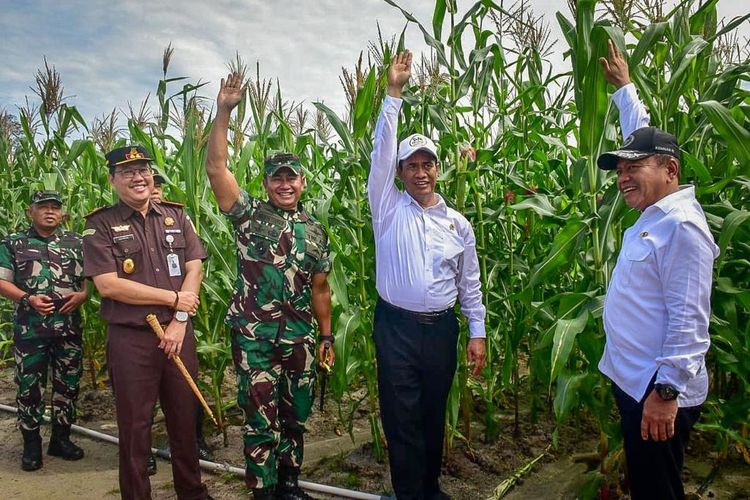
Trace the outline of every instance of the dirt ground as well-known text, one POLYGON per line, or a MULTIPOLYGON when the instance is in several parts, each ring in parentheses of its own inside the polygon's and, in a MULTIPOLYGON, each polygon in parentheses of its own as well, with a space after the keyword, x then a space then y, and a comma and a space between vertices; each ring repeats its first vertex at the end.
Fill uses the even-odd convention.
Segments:
MULTIPOLYGON (((519 438, 512 437, 510 417, 498 442, 488 445, 481 443, 481 429, 476 428, 473 449, 456 440, 445 460, 441 482, 443 490, 456 500, 491 498, 497 486, 535 458, 541 456, 529 474, 523 475, 506 498, 513 499, 575 499, 587 476, 588 468, 585 463, 575 463, 571 457, 596 451, 597 433, 593 426, 584 423, 561 429, 560 445, 556 451, 550 447, 554 428, 552 422, 523 423, 519 438)), ((51 498, 112 499, 119 497, 116 446, 77 435, 73 439, 86 450, 84 459, 74 463, 44 454, 44 468, 33 473, 20 470, 21 437, 15 426, 15 415, 0 411, 0 498, 42 500, 51 498)), ((309 422, 303 480, 386 496, 391 494, 388 465, 374 460, 369 441, 368 415, 363 410, 356 415, 353 431, 355 443, 336 426, 335 405, 330 400, 323 415, 316 410, 309 422)), ((750 467, 733 456, 712 474, 714 455, 707 440, 698 436, 688 454, 686 468, 687 491, 694 493, 705 483, 702 498, 731 499, 750 498, 750 467)), ((117 435, 110 390, 92 391, 84 386, 79 404, 78 425, 112 435, 117 435)), ((234 415, 228 427, 228 446, 224 448, 223 437, 207 432, 207 441, 215 456, 216 462, 243 468, 241 437, 238 415, 234 415)), ((204 472, 203 478, 215 499, 248 498, 242 479, 227 473, 219 474, 204 472)), ((158 459, 158 473, 151 478, 153 499, 175 499, 169 463, 158 459)), ((15 389, 11 368, 0 369, 0 403, 14 406, 15 389)), ((167 444, 162 417, 158 414, 154 427, 154 443, 158 448, 167 444)), ((614 489, 609 494, 610 499, 625 498, 614 489)), ((46 425, 42 430, 46 446, 50 428, 46 425)))

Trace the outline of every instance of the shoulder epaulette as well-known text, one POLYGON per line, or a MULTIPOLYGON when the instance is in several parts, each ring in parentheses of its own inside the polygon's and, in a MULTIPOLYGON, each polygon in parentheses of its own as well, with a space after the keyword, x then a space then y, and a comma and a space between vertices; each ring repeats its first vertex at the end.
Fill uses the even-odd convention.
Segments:
POLYGON ((110 208, 110 206, 104 206, 97 208, 85 215, 84 214, 84 218, 88 218, 93 215, 108 208, 110 208))
POLYGON ((183 203, 167 200, 161 200, 161 204, 181 208, 185 207, 183 203))

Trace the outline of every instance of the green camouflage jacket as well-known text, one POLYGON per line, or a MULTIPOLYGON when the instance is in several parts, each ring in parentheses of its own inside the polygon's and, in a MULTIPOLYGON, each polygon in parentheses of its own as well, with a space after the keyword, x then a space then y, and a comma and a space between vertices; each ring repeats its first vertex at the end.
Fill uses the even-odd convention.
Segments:
POLYGON ((276 208, 267 202, 252 198, 243 189, 238 200, 226 215, 233 224, 237 246, 237 276, 233 296, 228 308, 227 322, 231 327, 249 337, 288 344, 312 341, 312 316, 311 289, 312 275, 318 273, 328 273, 330 269, 328 237, 322 225, 300 207, 293 213, 276 208))
MULTIPOLYGON (((81 291, 83 283, 83 262, 82 239, 79 234, 58 228, 55 234, 47 238, 41 237, 32 226, 31 228, 7 236, 0 245, 0 278, 13 283, 20 289, 33 295, 46 295, 57 301, 61 307, 62 298, 73 292, 81 291)), ((49 337, 55 335, 81 335, 80 311, 70 314, 62 314, 56 312, 43 317, 31 307, 24 307, 17 303, 15 310, 14 338, 27 339, 49 337)))

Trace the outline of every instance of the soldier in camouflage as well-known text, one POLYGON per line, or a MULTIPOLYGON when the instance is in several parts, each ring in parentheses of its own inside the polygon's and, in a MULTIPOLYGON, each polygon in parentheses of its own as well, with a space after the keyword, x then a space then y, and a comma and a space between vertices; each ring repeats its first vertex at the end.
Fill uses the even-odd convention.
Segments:
POLYGON ((269 201, 252 198, 240 188, 234 176, 227 168, 229 115, 242 98, 243 89, 240 75, 235 73, 222 80, 217 100, 217 112, 209 140, 206 170, 219 206, 232 223, 237 243, 237 275, 234 292, 227 315, 227 323, 231 326, 233 358, 238 378, 238 401, 245 415, 244 450, 246 461, 246 483, 256 499, 279 498, 289 500, 312 498, 298 487, 298 478, 303 456, 303 437, 313 401, 316 343, 312 321, 314 315, 320 331, 320 342, 317 348, 319 362, 332 365, 334 360, 333 339, 331 332, 331 297, 326 275, 330 270, 328 238, 321 224, 312 218, 299 203, 305 182, 298 156, 278 153, 265 159, 263 184, 269 201))
POLYGON ((47 454, 69 460, 77 460, 83 457, 83 450, 70 441, 70 427, 75 418, 75 407, 82 370, 82 350, 80 306, 87 298, 87 286, 83 276, 82 238, 79 234, 63 230, 60 226, 63 218, 62 201, 59 194, 53 191, 37 191, 33 196, 27 213, 31 220, 30 228, 7 236, 0 245, 0 295, 16 302, 14 328, 15 381, 17 385, 18 426, 23 434, 24 446, 21 466, 24 471, 38 470, 42 465, 40 428, 45 408, 42 392, 46 383, 48 366, 52 367, 52 433, 47 454))

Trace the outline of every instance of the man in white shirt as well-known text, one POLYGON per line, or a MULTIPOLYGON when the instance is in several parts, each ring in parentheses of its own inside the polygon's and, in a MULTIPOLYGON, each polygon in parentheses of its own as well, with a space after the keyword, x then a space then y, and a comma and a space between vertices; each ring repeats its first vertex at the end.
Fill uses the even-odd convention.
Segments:
POLYGON ((708 333, 713 262, 719 254, 692 185, 679 186, 680 152, 675 136, 648 125, 648 115, 629 79, 627 65, 615 46, 610 41, 610 58, 601 60, 607 80, 619 88, 612 98, 619 108, 625 142, 618 150, 602 154, 596 162, 602 170, 616 170, 618 188, 628 206, 642 212, 636 223, 625 231, 621 250, 607 292, 604 310, 604 324, 607 340, 599 368, 612 381, 614 394, 620 415, 632 499, 670 499, 685 498, 681 475, 685 448, 690 431, 700 415, 700 406, 707 397, 708 379, 705 356, 710 344, 708 333))
POLYGON ((403 140, 397 148, 397 126, 403 88, 410 78, 412 55, 407 51, 395 56, 388 72, 388 91, 376 126, 368 190, 376 247, 376 283, 379 299, 376 307, 373 336, 376 348, 381 416, 388 445, 392 485, 398 500, 448 498, 439 488, 446 404, 457 362, 458 321, 453 309, 457 299, 468 321, 471 338, 467 347, 467 359, 476 375, 481 371, 485 360, 485 316, 474 233, 467 219, 446 205, 445 201, 434 191, 439 170, 437 148, 429 138, 416 133, 403 140), (402 181, 407 192, 400 192, 394 184, 394 172, 402 181))

